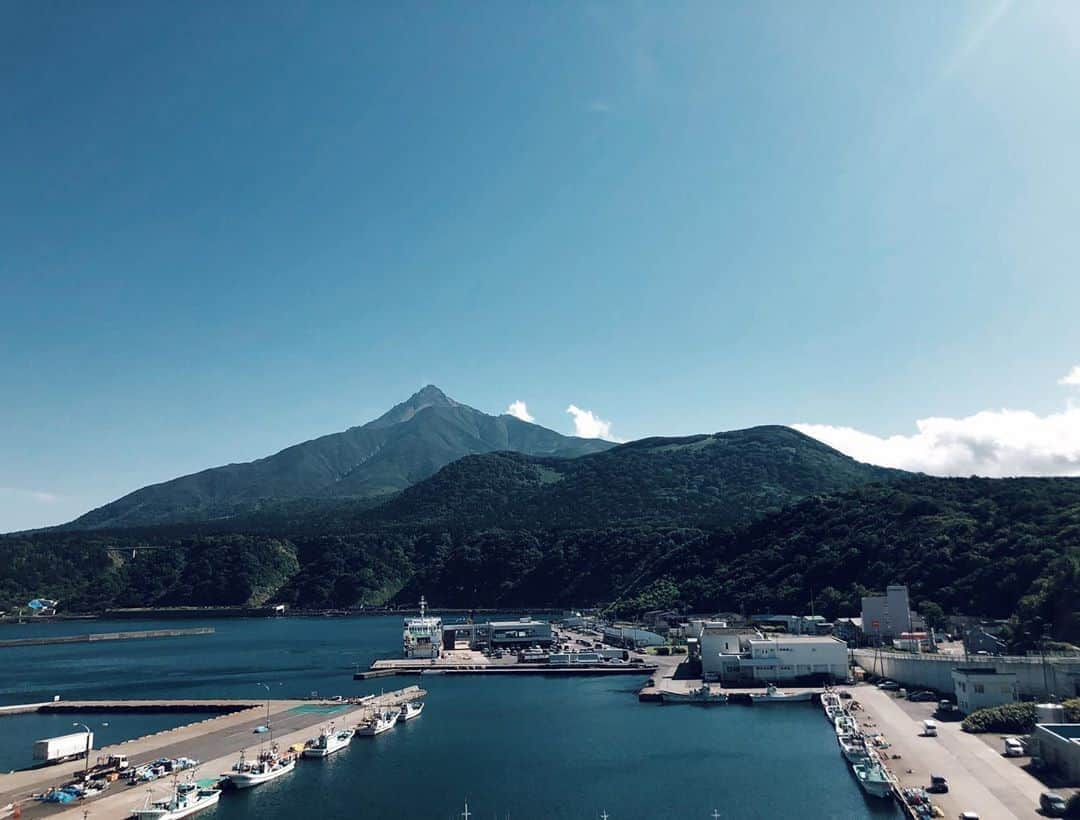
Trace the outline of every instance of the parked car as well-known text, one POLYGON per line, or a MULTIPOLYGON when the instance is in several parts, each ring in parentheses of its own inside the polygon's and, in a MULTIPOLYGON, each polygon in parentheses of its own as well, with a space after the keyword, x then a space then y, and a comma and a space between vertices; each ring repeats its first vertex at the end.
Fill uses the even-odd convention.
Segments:
POLYGON ((937 794, 949 792, 949 787, 948 782, 945 776, 936 774, 932 774, 930 780, 930 784, 927 788, 928 792, 937 794))
POLYGON ((1059 795, 1052 792, 1045 792, 1040 795, 1040 808, 1045 815, 1053 817, 1063 817, 1066 809, 1066 801, 1059 795))
POLYGON ((1014 737, 1004 738, 1004 756, 1009 757, 1020 757, 1025 754, 1025 750, 1021 741, 1014 737))
POLYGON ((914 702, 932 702, 938 699, 934 692, 926 690, 912 692, 908 696, 908 700, 914 702))
POLYGON ((942 714, 951 714, 956 711, 957 707, 950 700, 940 700, 937 707, 937 711, 942 714))
POLYGON ((969 811, 965 811, 958 815, 959 820, 980 820, 978 813, 969 811))
POLYGON ((890 680, 886 680, 878 684, 878 688, 885 691, 896 691, 900 689, 899 683, 890 680))

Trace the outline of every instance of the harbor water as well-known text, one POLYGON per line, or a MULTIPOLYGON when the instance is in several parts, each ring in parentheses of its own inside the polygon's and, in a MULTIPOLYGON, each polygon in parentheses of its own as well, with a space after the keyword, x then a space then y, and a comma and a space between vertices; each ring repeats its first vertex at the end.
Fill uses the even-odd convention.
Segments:
MULTIPOLYGON (((295 772, 257 789, 226 796, 208 818, 226 820, 291 818, 299 815, 326 818, 459 818, 466 799, 475 818, 597 818, 605 811, 612 820, 642 818, 728 818, 899 818, 892 805, 864 797, 838 752, 834 735, 818 708, 806 705, 696 707, 639 704, 634 694, 643 681, 634 677, 582 678, 426 676, 420 679, 351 680, 352 671, 380 657, 398 657, 401 637, 399 617, 192 620, 183 626, 214 626, 213 635, 101 644, 67 644, 7 649, 0 658, 0 704, 102 698, 263 698, 268 683, 275 697, 364 694, 418 680, 429 693, 423 716, 374 739, 357 738, 349 748, 323 761, 303 761, 295 772)), ((0 718, 0 756, 23 759, 32 740, 56 732, 46 724, 57 716, 26 715, 14 732, 15 718, 0 718)), ((90 622, 32 625, 34 635, 158 627, 160 622, 90 622)), ((134 736, 175 725, 180 715, 124 715, 123 731, 134 736)), ((0 628, 1 637, 24 637, 21 626, 0 628)))

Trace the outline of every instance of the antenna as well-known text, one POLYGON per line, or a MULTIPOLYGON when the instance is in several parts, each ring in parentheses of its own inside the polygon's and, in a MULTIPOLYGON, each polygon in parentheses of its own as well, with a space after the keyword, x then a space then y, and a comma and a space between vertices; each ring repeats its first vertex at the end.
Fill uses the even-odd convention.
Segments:
POLYGON ((467 819, 472 816, 469 810, 467 801, 466 799, 464 806, 464 810, 461 815, 464 820, 469 820, 467 819))

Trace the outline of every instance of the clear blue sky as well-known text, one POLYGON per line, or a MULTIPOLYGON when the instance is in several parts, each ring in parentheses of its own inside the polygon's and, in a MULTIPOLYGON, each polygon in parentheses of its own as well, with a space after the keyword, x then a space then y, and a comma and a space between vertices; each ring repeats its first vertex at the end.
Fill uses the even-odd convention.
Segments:
POLYGON ((52 3, 8 2, 0 25, 0 531, 62 521, 142 485, 214 465, 260 457, 297 441, 365 422, 428 382, 489 413, 522 399, 540 424, 571 432, 570 403, 608 419, 620 439, 796 422, 850 426, 878 435, 912 432, 915 419, 1006 407, 1053 413, 1067 400, 1056 381, 1080 360, 1080 105, 1080 6, 1074 2, 752 3, 52 3))

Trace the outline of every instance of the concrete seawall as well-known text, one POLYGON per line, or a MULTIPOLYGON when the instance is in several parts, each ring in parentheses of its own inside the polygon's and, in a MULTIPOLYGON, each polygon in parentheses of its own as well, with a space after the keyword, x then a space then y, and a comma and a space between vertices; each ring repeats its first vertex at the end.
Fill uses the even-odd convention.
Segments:
POLYGON ((1051 693, 1061 699, 1080 696, 1080 657, 1047 657, 1045 664, 1040 657, 1010 657, 976 656, 965 660, 963 656, 948 654, 919 654, 896 652, 877 652, 872 649, 857 649, 852 652, 856 664, 868 673, 894 680, 905 686, 931 689, 939 692, 952 693, 954 689, 951 671, 959 667, 991 669, 1017 674, 1017 690, 1021 697, 1041 698, 1051 693))

